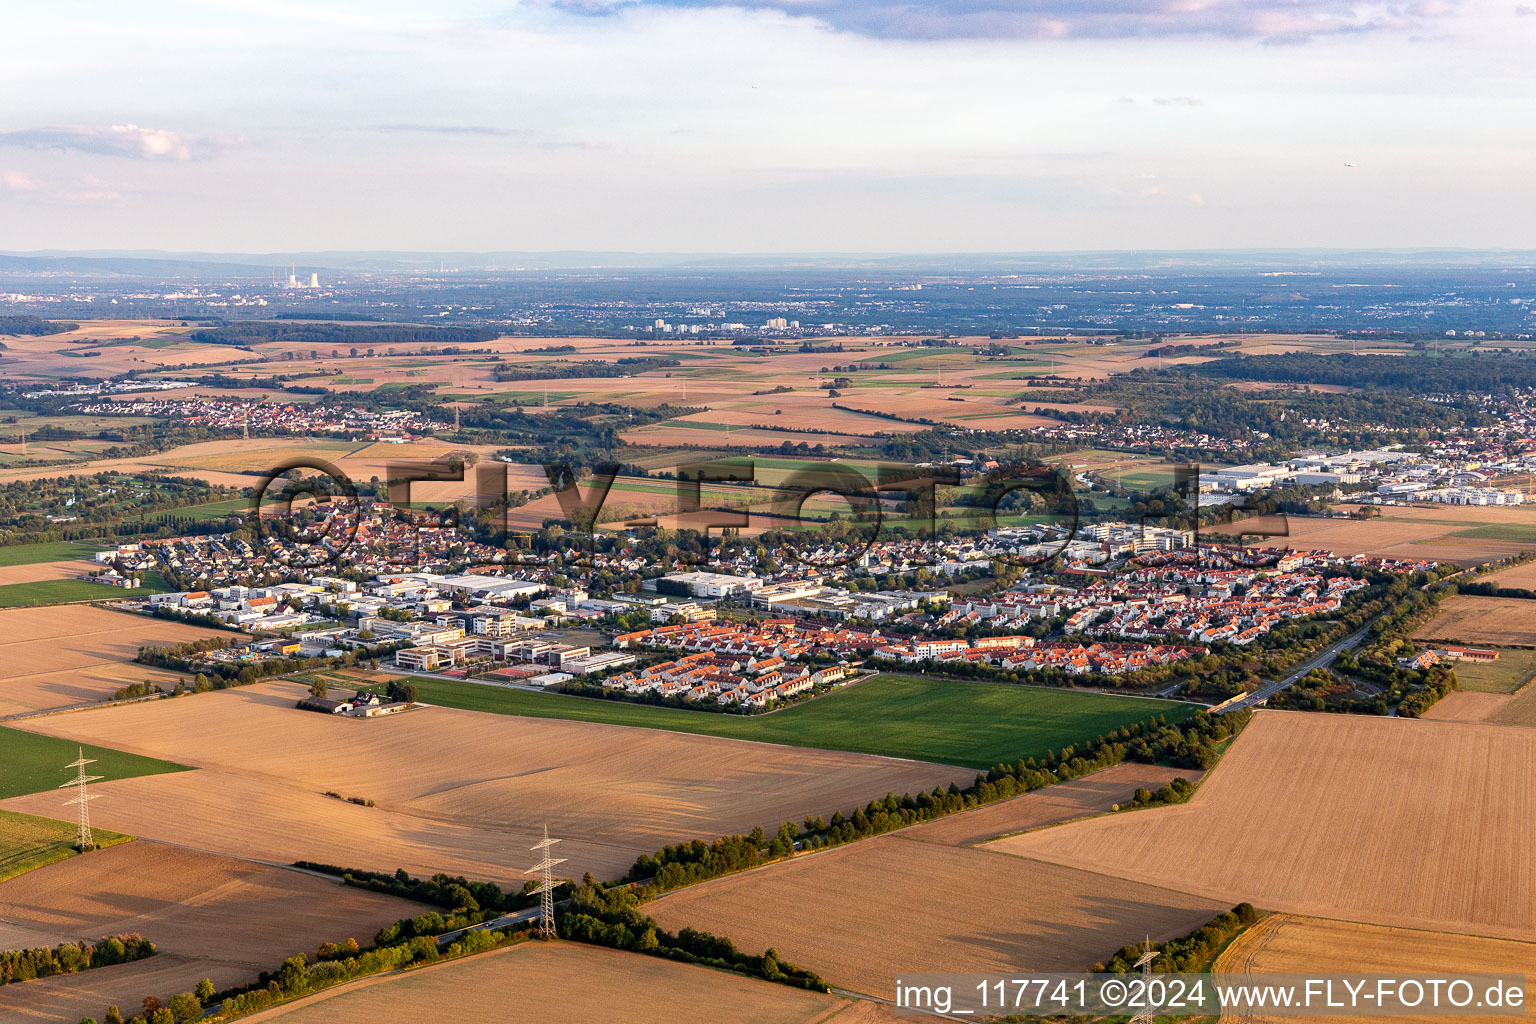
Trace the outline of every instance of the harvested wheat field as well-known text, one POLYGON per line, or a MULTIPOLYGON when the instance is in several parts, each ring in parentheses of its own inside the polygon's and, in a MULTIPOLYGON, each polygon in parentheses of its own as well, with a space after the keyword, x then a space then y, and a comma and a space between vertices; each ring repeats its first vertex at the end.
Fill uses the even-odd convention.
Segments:
POLYGON ((1075 780, 1061 783, 1007 800, 921 824, 904 831, 904 836, 957 846, 967 846, 999 837, 1109 811, 1116 805, 1130 800, 1138 788, 1157 789, 1180 777, 1196 783, 1205 773, 1127 762, 1075 780))
POLYGON ((49 580, 74 578, 88 572, 98 571, 103 567, 98 563, 83 559, 66 559, 6 566, 0 566, 0 585, 37 582, 49 580))
POLYGON ((178 762, 206 769, 184 786, 138 787, 130 780, 104 784, 94 812, 106 828, 175 841, 215 842, 268 859, 307 859, 385 870, 406 864, 521 882, 527 847, 543 824, 561 839, 574 878, 588 869, 606 878, 622 874, 639 855, 676 841, 705 838, 847 809, 889 792, 915 791, 975 777, 971 770, 922 762, 595 724, 431 708, 374 720, 335 718, 293 708, 308 687, 278 680, 220 692, 29 720, 22 727, 85 742, 108 736, 116 749, 175 752, 178 762), (369 809, 324 796, 326 790, 377 802, 369 809), (207 806, 209 785, 241 795, 207 806), (325 839, 338 833, 356 838, 339 851, 325 839), (170 805, 147 806, 143 795, 152 792, 170 805))
POLYGON ((1536 562, 1526 562, 1496 572, 1482 579, 1487 582, 1499 587, 1536 590, 1536 562))
POLYGON ((356 889, 297 872, 139 840, 57 863, 0 883, 0 949, 14 949, 135 932, 155 943, 160 952, 146 960, 4 987, 0 1000, 6 1021, 75 1021, 88 1014, 99 1018, 108 1004, 136 1008, 146 995, 167 996, 192 989, 205 976, 221 988, 249 981, 299 951, 312 956, 320 943, 354 937, 365 943, 385 924, 421 911, 418 904, 356 889))
POLYGON ((1451 722, 1474 723, 1486 722, 1503 709, 1513 700, 1512 695, 1463 690, 1456 690, 1440 700, 1422 716, 1425 720, 1451 722))
POLYGON ((735 1024, 816 1024, 830 1020, 845 1024, 850 1001, 715 970, 633 953, 576 944, 526 942, 490 953, 351 985, 252 1016, 248 1021, 288 1024, 372 1024, 387 1020, 422 1021, 441 1019, 442 1007, 453 1006, 453 1020, 505 1020, 536 1019, 557 1024, 685 1024, 728 1020, 735 1024))
POLYGON ((1536 684, 1527 684, 1524 688, 1510 698, 1507 703, 1490 714, 1488 721, 1499 724, 1536 727, 1536 684))
POLYGON ((1434 618, 1420 627, 1415 633, 1416 638, 1453 641, 1475 644, 1514 645, 1536 645, 1536 602, 1520 599, 1457 595, 1441 602, 1434 618))
POLYGON ((1536 808, 1536 732, 1489 725, 1261 711, 1188 804, 1062 825, 991 843, 984 848, 1196 893, 1230 904, 1243 900, 1276 910, 1381 924, 1508 937, 1528 937, 1536 932, 1536 839, 1529 825, 1536 808))
POLYGON ((140 646, 162 646, 213 635, 215 631, 185 624, 83 605, 0 610, 0 715, 70 706, 107 699, 123 685, 148 679, 172 685, 179 675, 132 662, 140 646))
POLYGON ((881 998, 890 998, 897 972, 1080 971, 1147 935, 1159 940, 1188 933, 1227 907, 1213 900, 1069 868, 1012 858, 981 848, 964 848, 920 840, 904 832, 863 841, 681 890, 648 905, 649 913, 671 931, 687 926, 731 937, 742 949, 773 947, 789 961, 811 967, 831 984, 881 998))
MULTIPOLYGON (((1410 975, 1432 972, 1436 976, 1472 973, 1519 973, 1527 975, 1527 1004, 1536 989, 1536 944, 1521 942, 1275 914, 1240 935, 1218 958, 1213 968, 1216 974, 1268 973, 1314 974, 1328 972, 1410 975)), ((1508 1019, 1503 1016, 1438 1014, 1413 1016, 1392 1015, 1394 1021, 1470 1022, 1508 1019)), ((1224 1014, 1221 1020, 1230 1024, 1282 1024, 1296 1021, 1295 1016, 1224 1014)), ((1318 1021, 1378 1020, 1382 1017, 1352 1017, 1328 1015, 1309 1018, 1318 1021)))

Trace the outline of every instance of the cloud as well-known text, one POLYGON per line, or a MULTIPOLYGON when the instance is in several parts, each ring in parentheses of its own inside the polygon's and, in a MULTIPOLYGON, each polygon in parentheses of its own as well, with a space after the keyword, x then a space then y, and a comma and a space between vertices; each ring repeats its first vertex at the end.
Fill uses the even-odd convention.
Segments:
POLYGON ((833 29, 871 37, 898 39, 1026 38, 1116 38, 1201 35, 1280 42, 1302 41, 1316 35, 1410 28, 1429 18, 1449 15, 1459 0, 1420 0, 1416 3, 1362 0, 930 0, 925 4, 904 0, 548 0, 551 7, 575 15, 604 16, 639 7, 705 8, 728 7, 815 19, 833 29))
POLYGON ((0 172, 0 189, 7 191, 32 191, 38 188, 37 184, 26 172, 16 171, 0 172))
POLYGON ((166 130, 145 128, 130 124, 102 128, 78 126, 47 127, 0 132, 0 146, 67 150, 137 159, 184 161, 207 155, 227 145, 227 141, 190 137, 166 130))
POLYGON ((1515 15, 1523 17, 1532 16, 1536 16, 1536 7, 1522 3, 1515 6, 1515 15))
POLYGON ((1187 96, 1175 96, 1171 97, 1153 97, 1152 103, 1159 106, 1170 107, 1191 107, 1201 105, 1203 101, 1199 98, 1187 96))
POLYGON ((532 134, 528 129, 508 128, 480 125, 429 124, 423 123, 387 123, 373 126, 376 131, 395 133, 420 133, 491 137, 518 137, 532 134))

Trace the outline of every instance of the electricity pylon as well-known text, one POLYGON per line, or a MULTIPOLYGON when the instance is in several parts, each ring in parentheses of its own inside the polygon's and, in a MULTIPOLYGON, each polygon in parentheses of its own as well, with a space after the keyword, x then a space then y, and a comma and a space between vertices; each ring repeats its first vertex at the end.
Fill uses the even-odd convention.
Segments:
POLYGON ((79 748, 79 759, 65 767, 77 769, 77 777, 56 788, 76 787, 77 792, 74 798, 65 802, 65 806, 78 805, 78 828, 76 846, 82 852, 94 848, 94 842, 90 825, 88 805, 96 796, 87 792, 87 783, 101 780, 103 777, 86 775, 84 766, 96 762, 92 759, 84 759, 83 748, 79 748))
POLYGON ((539 872, 539 884, 534 891, 541 895, 540 914, 535 930, 539 938, 552 939, 556 937, 553 891, 556 887, 551 870, 554 866, 565 862, 565 858, 553 859, 549 856, 550 847, 561 840, 548 838, 547 824, 543 829, 543 840, 529 849, 544 852, 541 862, 524 871, 526 873, 539 872))

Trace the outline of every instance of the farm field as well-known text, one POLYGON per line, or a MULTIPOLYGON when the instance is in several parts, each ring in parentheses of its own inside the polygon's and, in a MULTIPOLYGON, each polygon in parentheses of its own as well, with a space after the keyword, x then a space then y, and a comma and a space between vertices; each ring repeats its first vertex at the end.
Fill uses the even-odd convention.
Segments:
POLYGON ((108 377, 134 370, 144 372, 167 366, 220 363, 249 356, 228 346, 185 341, 178 337, 187 331, 174 321, 80 321, 78 330, 48 336, 5 336, 7 376, 15 378, 108 377), (138 338, 150 344, 109 344, 125 338, 138 338), (90 358, 79 358, 82 352, 100 353, 90 358))
POLYGON ((1487 722, 1509 705, 1512 699, 1508 694, 1467 690, 1456 690, 1440 700, 1422 716, 1427 720, 1472 723, 1487 722))
MULTIPOLYGON (((1428 965, 1445 976, 1468 973, 1521 973, 1527 976, 1527 1004, 1536 988, 1536 944, 1504 940, 1295 916, 1275 913, 1242 934, 1219 956, 1213 968, 1216 974, 1346 972, 1396 975, 1423 973, 1428 965)), ((1501 1016, 1441 1015, 1393 1015, 1393 1021, 1465 1022, 1509 1019, 1501 1016)), ((1244 1014, 1223 1014, 1222 1021, 1231 1024, 1276 1024, 1297 1019, 1293 1016, 1244 1014)), ((1314 1018, 1323 1021, 1363 1021, 1382 1017, 1329 1015, 1314 1018)))
POLYGON ((410 971, 406 975, 365 981, 246 1018, 254 1024, 372 1024, 384 1020, 430 1020, 451 1004, 458 1020, 506 1020, 509 1006, 527 1004, 529 1013, 572 1024, 673 1024, 680 1021, 717 1020, 726 1006, 732 1024, 821 1024, 830 1020, 851 1024, 850 1002, 835 996, 809 992, 712 969, 639 954, 577 944, 528 942, 490 953, 410 971), (543 993, 560 993, 546 1002, 543 993))
POLYGON ((1199 711, 1196 705, 1123 696, 917 676, 883 675, 772 714, 746 717, 549 694, 423 677, 412 677, 424 701, 476 711, 604 723, 939 762, 981 769, 1091 739, 1113 729, 1157 715, 1176 722, 1199 711))
MULTIPOLYGON (((45 792, 61 806, 64 799, 52 791, 75 776, 75 771, 64 767, 81 756, 80 747, 69 741, 0 726, 0 744, 6 755, 0 763, 0 799, 45 792)), ((98 762, 90 767, 91 773, 110 779, 126 779, 145 775, 185 771, 185 766, 86 743, 83 755, 98 762)))
MULTIPOLYGON (((475 452, 484 457, 497 449, 495 445, 452 445, 441 441, 399 445, 352 441, 330 437, 283 437, 277 438, 228 439, 193 443, 139 457, 85 461, 39 467, 9 469, 0 464, 0 484, 16 480, 106 472, 167 474, 237 488, 251 488, 262 482, 263 475, 295 458, 313 458, 329 462, 361 483, 390 477, 388 467, 405 463, 443 461, 450 452, 475 452)), ((416 501, 448 500, 472 492, 473 482, 459 483, 416 483, 411 496, 416 501)), ((539 467, 507 465, 511 490, 549 485, 539 467)), ((473 480, 473 469, 465 474, 473 480)))
MULTIPOLYGON (((148 756, 174 758, 201 769, 174 780, 102 783, 93 812, 104 826, 148 837, 207 845, 279 861, 305 859, 378 870, 449 871, 521 884, 527 847, 544 824, 560 839, 575 878, 588 869, 606 878, 622 875, 639 855, 675 843, 849 810, 875 797, 971 780, 973 771, 943 765, 574 722, 487 715, 438 707, 375 720, 333 718, 293 708, 308 687, 276 680, 230 690, 29 720, 23 725, 63 736, 48 743, 111 741, 148 756), (326 790, 376 801, 376 807, 359 806, 324 795, 326 790)), ((54 797, 51 793, 10 804, 13 810, 38 810, 54 797)))
MULTIPOLYGON (((43 866, 77 855, 73 845, 76 837, 76 823, 0 810, 0 882, 43 866)), ((93 830, 93 838, 99 847, 107 847, 130 841, 132 837, 120 835, 106 830, 93 830)))
POLYGON ((1415 632, 1415 639, 1456 641, 1476 645, 1536 645, 1536 602, 1521 599, 1457 595, 1440 602, 1437 614, 1415 632))
POLYGON ((166 592, 170 588, 158 572, 148 572, 143 575, 141 586, 131 591, 104 584, 75 579, 62 579, 54 578, 31 582, 19 582, 0 585, 0 609, 110 600, 130 596, 141 597, 149 594, 166 592))
POLYGON ((1115 805, 1130 801, 1138 788, 1158 789, 1179 777, 1197 783, 1204 774, 1200 771, 1126 762, 1080 778, 1060 783, 1013 798, 913 826, 901 833, 905 837, 949 845, 966 846, 1044 826, 1111 811, 1115 805))
POLYGON ((215 631, 186 624, 83 605, 48 608, 19 608, 0 611, 0 715, 58 708, 108 699, 125 684, 150 680, 172 688, 179 674, 132 662, 140 646, 162 646, 213 635, 215 631))
POLYGON ((96 551, 102 549, 102 545, 89 541, 63 541, 0 546, 0 568, 61 561, 71 561, 87 559, 96 551))
POLYGON ((135 932, 156 943, 157 955, 141 961, 5 987, 6 1022, 76 1021, 87 1014, 99 1019, 109 1004, 119 1005, 126 1014, 150 994, 161 998, 192 989, 206 976, 219 988, 254 981, 261 971, 276 968, 285 958, 301 951, 312 957, 320 943, 354 937, 365 945, 384 924, 422 912, 418 904, 349 887, 292 871, 139 840, 52 864, 0 884, 0 949, 22 948, 135 932))
POLYGON ((1499 724, 1536 727, 1536 686, 1527 685, 1507 702, 1490 714, 1488 721, 1499 724))
POLYGON ((1492 573, 1481 580, 1500 587, 1518 589, 1536 589, 1536 562, 1527 562, 1492 573))
POLYGON ((80 559, 63 559, 59 560, 31 562, 20 564, 0 566, 0 589, 39 583, 45 581, 61 581, 73 578, 90 571, 99 571, 102 567, 97 563, 80 559))
POLYGON ((670 931, 687 926, 729 936, 742 948, 773 947, 789 961, 810 966, 832 985, 888 999, 898 972, 1081 971, 1146 935, 1157 941, 1190 932, 1228 906, 1209 899, 1066 867, 1012 858, 981 847, 963 848, 923 840, 904 832, 863 841, 680 890, 647 905, 648 912, 670 931))
MULTIPOLYGON (((1256 546, 1329 549, 1342 554, 1367 554, 1388 557, 1417 558, 1469 565, 1512 555, 1536 546, 1536 537, 1521 540, 1504 529, 1482 529, 1497 527, 1536 526, 1536 510, 1519 507, 1405 507, 1379 507, 1380 517, 1367 520, 1326 519, 1292 516, 1284 520, 1290 535, 1251 541, 1256 546)), ((1233 533, 1259 526, 1276 526, 1279 517, 1261 517, 1211 529, 1211 533, 1233 533)), ((1335 507, 1351 511, 1360 507, 1347 503, 1335 507)))
POLYGON ((1231 904, 1243 899, 1270 909, 1377 924, 1502 937, 1529 937, 1536 928, 1536 854, 1529 825, 1536 793, 1536 733, 1499 726, 1260 711, 1189 803, 1057 826, 987 844, 986 849, 1196 893, 1231 904))

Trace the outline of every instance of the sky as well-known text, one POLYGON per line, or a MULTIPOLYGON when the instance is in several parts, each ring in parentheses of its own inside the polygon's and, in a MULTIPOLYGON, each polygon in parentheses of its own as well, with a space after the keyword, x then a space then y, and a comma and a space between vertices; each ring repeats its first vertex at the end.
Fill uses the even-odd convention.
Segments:
POLYGON ((1536 248, 1531 168, 1536 165, 1536 0, 1427 0, 1365 4, 1339 0, 469 0, 343 2, 271 0, 143 0, 130 4, 53 0, 8 7, 0 40, 0 251, 98 248, 278 253, 311 250, 743 252, 945 252, 1292 247, 1403 248, 1438 246, 1536 248))

